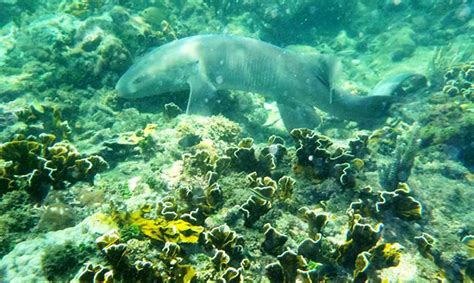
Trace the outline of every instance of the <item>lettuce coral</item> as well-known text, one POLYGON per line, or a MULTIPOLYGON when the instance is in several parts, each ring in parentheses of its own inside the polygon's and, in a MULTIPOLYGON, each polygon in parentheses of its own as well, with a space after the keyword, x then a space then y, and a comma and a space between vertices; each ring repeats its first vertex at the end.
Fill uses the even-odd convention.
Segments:
POLYGON ((251 172, 256 171, 260 175, 268 176, 272 170, 276 168, 275 158, 271 152, 259 151, 254 147, 254 140, 251 138, 245 138, 239 142, 238 147, 231 147, 226 151, 226 155, 231 158, 231 163, 232 167, 239 171, 247 172, 251 172))
POLYGON ((56 142, 56 136, 47 134, 41 134, 37 137, 33 136, 26 137, 19 135, 7 142, 0 145, 0 184, 3 184, 1 194, 9 191, 22 189, 28 191, 35 199, 43 199, 51 188, 57 189, 61 189, 65 187, 67 183, 75 183, 79 181, 92 181, 96 174, 108 168, 107 162, 101 157, 96 155, 86 156, 82 156, 73 145, 66 141, 56 142))
POLYGON ((410 195, 410 189, 406 183, 400 183, 395 191, 389 192, 384 191, 379 193, 380 201, 376 203, 376 211, 380 213, 385 211, 390 210, 397 216, 405 220, 417 220, 421 219, 423 210, 421 203, 411 196, 410 195))
POLYGON ((297 144, 296 155, 296 160, 294 166, 295 172, 301 172, 317 179, 324 179, 332 176, 337 178, 340 184, 344 187, 355 187, 355 177, 356 169, 362 168, 361 160, 355 156, 364 156, 368 151, 367 147, 368 143, 367 138, 360 136, 355 140, 350 143, 349 148, 334 146, 334 142, 329 138, 319 134, 312 130, 300 128, 291 130, 291 135, 297 144))

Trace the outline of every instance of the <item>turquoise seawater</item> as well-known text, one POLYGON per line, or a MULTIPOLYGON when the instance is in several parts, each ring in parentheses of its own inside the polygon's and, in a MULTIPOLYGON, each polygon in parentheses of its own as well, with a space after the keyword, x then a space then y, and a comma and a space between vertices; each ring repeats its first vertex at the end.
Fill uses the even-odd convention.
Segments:
POLYGON ((459 282, 474 282, 474 0, 261 0, 71 0, 0 0, 0 282, 459 282))

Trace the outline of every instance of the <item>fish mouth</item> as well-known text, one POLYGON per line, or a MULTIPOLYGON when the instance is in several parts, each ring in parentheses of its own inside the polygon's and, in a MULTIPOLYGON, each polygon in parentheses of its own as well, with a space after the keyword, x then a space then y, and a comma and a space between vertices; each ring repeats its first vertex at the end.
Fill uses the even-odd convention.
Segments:
POLYGON ((130 87, 124 82, 123 77, 116 83, 115 89, 120 97, 126 97, 124 98, 131 97, 132 97, 135 92, 130 90, 130 87))

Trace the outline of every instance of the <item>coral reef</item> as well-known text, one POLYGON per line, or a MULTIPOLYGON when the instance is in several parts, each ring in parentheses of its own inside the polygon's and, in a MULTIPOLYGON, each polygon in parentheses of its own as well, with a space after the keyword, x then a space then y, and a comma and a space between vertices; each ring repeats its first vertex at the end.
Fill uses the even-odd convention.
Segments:
POLYGON ((419 129, 418 125, 414 124, 407 131, 405 135, 397 137, 397 144, 395 152, 395 157, 392 163, 382 169, 381 180, 382 186, 388 190, 394 190, 400 182, 406 182, 410 175, 414 160, 419 149, 419 129))
POLYGON ((18 121, 24 123, 24 129, 17 130, 17 133, 21 133, 26 136, 32 135, 37 136, 45 132, 54 134, 59 139, 66 139, 71 136, 72 130, 67 120, 63 120, 62 116, 63 116, 61 107, 57 105, 49 103, 40 103, 35 101, 15 111, 15 116, 17 117, 18 121))
MULTIPOLYGON (((29 239, 17 244, 11 252, 0 259, 0 271, 2 275, 2 280, 10 281, 14 280, 29 281, 33 280, 48 281, 45 277, 41 263, 43 256, 48 249, 73 241, 76 247, 84 246, 83 252, 90 251, 88 247, 94 242, 96 235, 106 233, 109 231, 117 228, 109 217, 101 213, 97 213, 88 217, 75 226, 62 230, 45 233, 38 237, 29 239), (24 263, 27 262, 33 262, 38 263, 32 265, 24 263)), ((82 258, 78 260, 82 262, 83 260, 93 256, 93 253, 84 253, 82 258)), ((73 255, 69 254, 68 256, 76 257, 79 254, 73 255)), ((66 274, 67 279, 73 276, 66 274)), ((60 262, 60 264, 67 264, 67 262, 60 262)))
POLYGON ((16 190, 24 190, 28 192, 35 198, 40 199, 44 198, 50 188, 59 189, 66 187, 66 182, 73 183, 80 181, 92 181, 95 175, 108 167, 107 163, 99 156, 94 155, 83 157, 80 154, 70 143, 64 141, 55 143, 56 137, 53 135, 41 134, 37 137, 31 136, 27 137, 19 136, 12 140, 0 145, 0 156, 2 167, 0 179, 3 187, 2 194, 9 191, 16 190))
POLYGON ((472 63, 461 63, 452 65, 446 67, 444 78, 443 93, 439 94, 432 99, 432 110, 422 115, 420 121, 425 126, 420 129, 419 137, 422 141, 421 145, 424 147, 430 146, 443 145, 448 151, 450 147, 456 151, 454 158, 459 158, 471 172, 474 162, 474 157, 472 153, 472 145, 467 133, 471 132, 474 127, 472 96, 472 63))
POLYGON ((410 194, 410 189, 406 183, 400 183, 395 191, 391 192, 381 192, 379 196, 381 200, 375 204, 378 213, 391 209, 395 215, 405 220, 417 220, 421 219, 422 215, 422 207, 421 203, 413 198, 410 194))
POLYGON ((0 215, 1 213, 0 222, 0 256, 3 256, 13 249, 14 245, 20 240, 22 240, 26 237, 28 232, 33 233, 34 227, 37 225, 39 218, 38 212, 35 211, 30 197, 26 191, 11 191, 13 192, 8 192, 2 195, 0 203, 0 215))
POLYGON ((125 214, 122 218, 126 225, 133 225, 139 228, 144 235, 152 239, 164 242, 185 243, 196 243, 198 240, 200 235, 203 231, 203 228, 199 226, 195 226, 181 219, 168 221, 165 218, 157 217, 153 219, 144 218, 144 213, 150 212, 151 208, 145 207, 134 212, 125 214))
POLYGON ((262 176, 266 176, 270 175, 270 171, 276 168, 274 157, 271 153, 263 150, 258 154, 253 146, 254 141, 250 138, 247 138, 240 141, 237 147, 231 147, 226 151, 226 155, 231 158, 231 166, 237 170, 247 172, 249 173, 255 171, 258 175, 262 176))
POLYGON ((238 259, 241 255, 243 248, 243 238, 236 233, 236 232, 231 230, 230 227, 225 224, 214 228, 205 234, 206 244, 211 246, 217 250, 223 251, 234 259, 238 259))
POLYGON ((89 254, 91 254, 90 248, 83 246, 75 246, 75 244, 71 242, 67 242, 61 245, 55 246, 45 252, 42 257, 41 264, 43 272, 46 278, 51 281, 56 281, 71 280, 71 274, 77 272, 86 259, 89 254))
POLYGON ((326 224, 328 220, 328 214, 315 211, 316 210, 311 210, 305 207, 299 210, 302 212, 302 217, 308 224, 308 232, 310 239, 314 239, 321 233, 322 229, 326 224))
POLYGON ((275 256, 281 253, 282 253, 283 246, 288 239, 288 237, 280 233, 269 224, 268 223, 264 225, 265 233, 264 231, 265 239, 262 245, 263 249, 268 253, 275 256))
POLYGON ((301 171, 311 177, 319 179, 324 179, 328 177, 336 177, 339 181, 340 185, 344 187, 355 187, 355 180, 354 176, 360 167, 360 159, 354 156, 363 155, 368 151, 365 148, 367 144, 363 137, 359 137, 350 144, 350 148, 336 147, 330 138, 320 135, 313 131, 308 129, 294 129, 290 133, 298 145, 296 152, 297 159, 293 169, 296 171, 301 171))
POLYGON ((474 89, 473 85, 474 79, 474 62, 470 62, 468 63, 450 67, 446 72, 444 76, 445 80, 445 84, 443 88, 443 92, 451 96, 456 96, 460 95, 466 99, 470 101, 474 101, 474 89))
POLYGON ((362 218, 358 215, 354 215, 353 222, 347 235, 347 238, 345 243, 339 247, 339 254, 338 261, 345 266, 352 267, 356 264, 356 260, 360 253, 367 251, 378 243, 380 239, 382 234, 383 224, 377 224, 374 228, 369 224, 361 223, 362 218))
POLYGON ((246 226, 252 226, 260 217, 268 212, 272 207, 272 201, 274 196, 277 189, 277 184, 274 180, 269 177, 262 178, 257 176, 256 172, 248 175, 247 178, 250 182, 250 186, 254 186, 251 190, 253 194, 244 204, 240 206, 240 210, 244 216, 246 226))
MULTIPOLYGON (((0 281, 159 282, 431 282, 470 282, 474 276, 472 207, 473 159, 473 69, 470 31, 472 27, 472 4, 461 1, 348 1, 206 0, 202 1, 58 0, 46 1, 0 0, 0 225, 0 281), (366 95, 381 77, 411 70, 428 76, 430 85, 416 93, 394 97, 390 118, 379 123, 350 123, 318 112, 323 123, 316 129, 294 129, 289 136, 281 122, 276 103, 262 95, 243 91, 220 91, 208 103, 214 116, 184 115, 189 91, 128 101, 118 97, 114 85, 132 62, 150 49, 179 38, 202 33, 235 34, 261 39, 292 51, 311 54, 335 54, 344 64, 340 85, 354 95, 366 95)), ((421 87, 422 81, 405 86, 402 90, 421 87)))

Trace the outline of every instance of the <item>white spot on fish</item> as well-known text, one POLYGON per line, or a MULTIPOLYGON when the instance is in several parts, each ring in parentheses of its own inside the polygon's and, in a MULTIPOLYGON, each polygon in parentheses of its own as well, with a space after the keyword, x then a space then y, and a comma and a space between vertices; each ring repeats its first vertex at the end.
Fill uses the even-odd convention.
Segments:
POLYGON ((220 65, 224 65, 224 60, 221 60, 220 63, 220 65))
POLYGON ((217 76, 215 80, 217 82, 215 83, 222 84, 224 81, 223 77, 219 75, 220 76, 217 76))
POLYGON ((197 48, 197 42, 192 41, 188 41, 190 42, 187 42, 180 47, 181 51, 181 53, 191 57, 198 57, 197 48))

